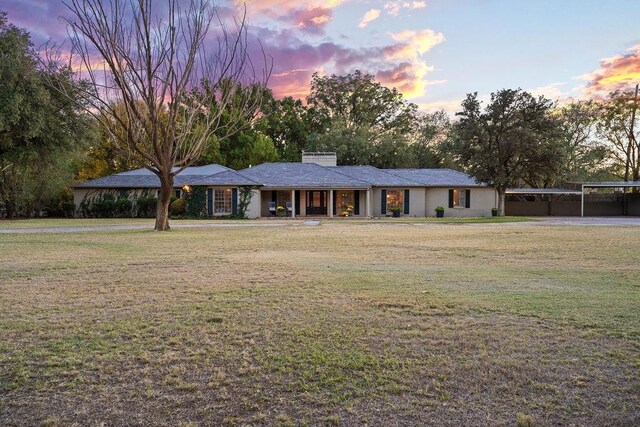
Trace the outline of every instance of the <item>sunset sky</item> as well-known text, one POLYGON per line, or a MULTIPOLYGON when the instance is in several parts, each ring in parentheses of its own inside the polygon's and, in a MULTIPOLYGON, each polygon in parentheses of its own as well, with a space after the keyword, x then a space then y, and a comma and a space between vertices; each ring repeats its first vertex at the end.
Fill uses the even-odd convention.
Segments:
MULTIPOLYGON (((483 97, 498 89, 519 87, 555 99, 597 97, 617 88, 630 89, 640 80, 640 33, 636 24, 640 13, 640 0, 439 0, 409 1, 337 0, 260 0, 247 2, 251 36, 259 39, 274 62, 274 71, 269 84, 277 96, 304 97, 308 92, 312 72, 344 74, 358 69, 373 74, 385 85, 395 87, 424 110, 443 108, 450 112, 455 111, 466 93, 476 91, 483 97)), ((35 44, 39 45, 49 37, 58 42, 66 38, 65 25, 59 17, 66 14, 66 9, 59 0, 3 0, 0 9, 8 11, 10 22, 31 32, 35 44)), ((216 3, 227 13, 233 13, 243 2, 230 0, 216 3)))

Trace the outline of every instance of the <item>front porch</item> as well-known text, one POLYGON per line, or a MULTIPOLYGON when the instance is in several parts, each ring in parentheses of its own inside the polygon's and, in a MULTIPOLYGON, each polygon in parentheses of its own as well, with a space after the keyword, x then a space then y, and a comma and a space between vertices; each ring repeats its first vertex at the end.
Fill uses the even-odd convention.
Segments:
POLYGON ((337 216, 348 217, 366 217, 371 216, 371 207, 372 199, 371 190, 353 189, 273 189, 261 191, 261 217, 279 216, 294 217, 333 217, 337 216))

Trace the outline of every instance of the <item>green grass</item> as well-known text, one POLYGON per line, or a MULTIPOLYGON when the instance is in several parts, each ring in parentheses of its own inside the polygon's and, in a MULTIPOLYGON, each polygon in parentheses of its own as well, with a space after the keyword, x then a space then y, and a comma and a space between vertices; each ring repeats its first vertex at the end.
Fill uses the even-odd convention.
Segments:
POLYGON ((464 228, 426 221, 334 221, 315 227, 267 227, 176 229, 167 233, 138 230, 81 233, 0 235, 0 398, 0 425, 136 424, 205 425, 362 425, 408 424, 431 425, 635 425, 640 418, 640 304, 638 228, 490 224, 464 228))

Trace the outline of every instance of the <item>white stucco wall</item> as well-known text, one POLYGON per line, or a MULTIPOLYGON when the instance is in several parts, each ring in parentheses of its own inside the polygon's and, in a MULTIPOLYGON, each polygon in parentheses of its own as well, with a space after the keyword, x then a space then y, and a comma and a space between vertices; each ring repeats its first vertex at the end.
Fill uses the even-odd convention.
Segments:
POLYGON ((247 218, 257 218, 261 216, 261 209, 262 199, 260 190, 252 190, 252 197, 248 207, 246 213, 247 218))

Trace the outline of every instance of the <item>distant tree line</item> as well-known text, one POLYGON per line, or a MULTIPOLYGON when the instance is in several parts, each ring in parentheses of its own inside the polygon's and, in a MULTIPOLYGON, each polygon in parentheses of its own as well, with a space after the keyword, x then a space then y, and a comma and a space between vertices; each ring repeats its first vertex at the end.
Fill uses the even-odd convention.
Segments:
MULTIPOLYGON (((206 140, 191 151, 197 155, 189 164, 219 163, 237 169, 272 161, 300 162, 302 151, 335 151, 341 165, 371 165, 382 168, 453 167, 467 172, 499 189, 502 209, 505 189, 514 186, 551 187, 567 182, 611 179, 640 180, 640 161, 638 99, 637 90, 611 93, 604 101, 579 101, 558 105, 542 96, 536 97, 520 89, 495 91, 484 104, 475 93, 467 95, 455 117, 451 118, 444 112, 424 113, 395 89, 384 87, 371 75, 357 71, 345 75, 313 76, 309 95, 305 100, 286 97, 278 100, 262 82, 244 83, 222 79, 217 82, 217 91, 226 90, 224 99, 204 92, 213 89, 204 85, 192 88, 189 97, 193 102, 206 100, 207 113, 189 119, 189 125, 198 128, 206 140), (202 133, 202 127, 213 115, 217 121, 209 131, 202 133)), ((60 215, 68 211, 72 200, 69 184, 148 165, 148 161, 131 150, 122 150, 122 141, 131 130, 125 119, 135 100, 123 100, 109 104, 110 116, 98 121, 83 105, 88 83, 73 77, 72 69, 51 65, 36 52, 26 31, 10 24, 5 13, 0 13, 0 217, 60 215), (108 120, 119 120, 113 127, 108 120)), ((166 121, 169 110, 160 108, 153 119, 143 113, 136 118, 145 126, 151 119, 157 122, 166 121)), ((187 135, 186 121, 177 120, 178 130, 187 135)), ((139 143, 143 148, 151 142, 143 139, 139 143)), ((190 142, 186 141, 183 150, 190 150, 190 142)), ((150 111, 147 105, 139 111, 150 111)))

